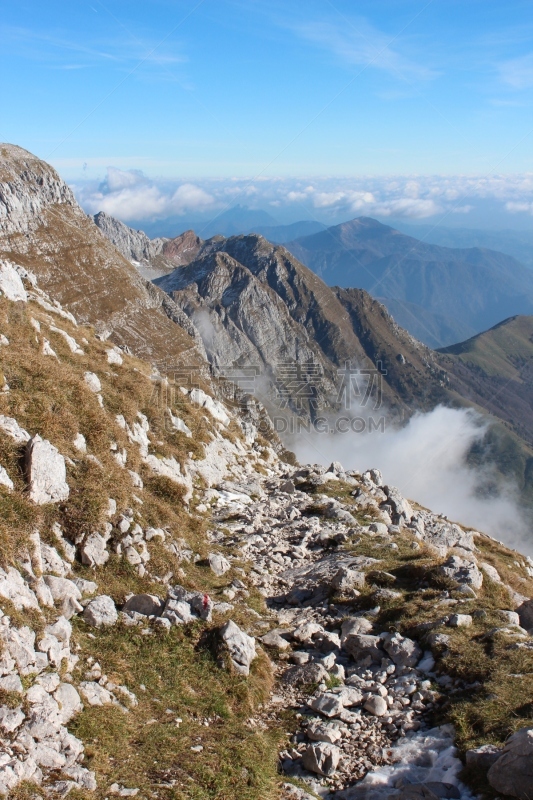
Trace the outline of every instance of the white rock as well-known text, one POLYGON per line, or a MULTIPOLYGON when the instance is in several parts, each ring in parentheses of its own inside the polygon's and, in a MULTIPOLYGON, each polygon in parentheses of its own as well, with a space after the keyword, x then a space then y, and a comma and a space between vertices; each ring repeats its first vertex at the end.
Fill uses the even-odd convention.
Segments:
POLYGON ((387 703, 385 699, 377 695, 373 695, 366 700, 363 707, 371 714, 378 717, 384 716, 388 712, 388 707, 387 703))
POLYGON ((458 556, 451 555, 447 560, 438 570, 441 574, 455 581, 460 584, 465 584, 473 589, 480 589, 483 582, 483 574, 479 569, 475 561, 470 560, 466 560, 458 556))
POLYGON ((83 698, 90 706, 102 706, 113 703, 113 695, 97 682, 87 681, 80 682, 80 691, 83 698))
POLYGON ((114 625, 118 618, 117 610, 111 597, 106 595, 100 595, 92 600, 86 607, 83 614, 84 620, 90 625, 96 627, 114 625))
POLYGON ((472 625, 473 619, 471 615, 461 614, 455 614, 450 617, 448 624, 452 627, 468 627, 472 625))
POLYGON ((176 430, 185 434, 188 438, 192 438, 192 432, 182 419, 178 417, 173 415, 169 408, 168 412, 170 420, 171 426, 176 430))
POLYGON ((59 361, 57 354, 52 347, 48 339, 43 338, 42 350, 43 355, 48 356, 55 357, 59 361))
POLYGON ((158 596, 147 594, 137 594, 129 598, 123 606, 123 612, 132 611, 147 616, 159 616, 162 612, 164 605, 163 601, 158 596))
POLYGON ((12 733, 21 725, 25 718, 25 715, 20 707, 15 709, 10 709, 5 706, 0 706, 0 728, 6 733, 12 733))
POLYGON ((0 485, 4 486, 9 489, 13 491, 14 486, 13 482, 9 476, 5 468, 0 465, 0 485))
POLYGON ((208 553, 208 559, 209 565, 212 571, 216 576, 220 577, 222 576, 231 569, 231 565, 224 556, 218 553, 208 553))
POLYGON ((37 504, 57 503, 69 499, 69 487, 66 481, 66 468, 64 459, 57 449, 47 440, 43 440, 39 435, 35 435, 27 444, 26 451, 26 468, 30 499, 37 504))
POLYGON ((109 558, 109 554, 106 548, 106 541, 102 535, 97 532, 92 532, 87 538, 80 548, 80 555, 83 564, 93 567, 105 565, 109 558))
POLYGON ((82 433, 77 433, 73 441, 73 445, 75 449, 82 453, 87 452, 87 447, 85 438, 82 433))
POLYGON ((17 570, 10 566, 6 571, 0 569, 0 596, 12 602, 17 609, 39 609, 39 604, 36 596, 17 570))
POLYGON ((320 742, 309 745, 303 755, 302 760, 303 765, 306 769, 319 775, 330 776, 335 773, 340 759, 340 752, 339 748, 332 744, 325 742, 320 742))
POLYGON ((28 296, 20 277, 13 265, 9 261, 0 260, 0 292, 9 300, 27 302, 28 296))
POLYGON ((481 562, 479 566, 486 574, 490 579, 498 583, 502 582, 499 574, 495 567, 490 564, 486 562, 481 562))
POLYGON ((54 693, 54 697, 58 704, 62 723, 67 724, 77 712, 82 710, 83 706, 80 696, 74 686, 69 683, 61 683, 54 693))
POLYGON ((64 616, 60 616, 55 623, 47 625, 44 632, 55 637, 62 642, 68 647, 72 631, 72 625, 64 616))
POLYGON ((21 427, 15 419, 0 414, 0 429, 14 440, 18 444, 23 444, 29 441, 31 437, 28 432, 21 427))
POLYGON ((420 659, 422 655, 422 651, 416 642, 406 637, 401 636, 399 633, 387 634, 383 639, 383 647, 395 664, 401 667, 414 667, 420 659))
POLYGON ((142 489, 144 488, 144 485, 141 476, 136 472, 132 470, 128 470, 128 472, 132 481, 132 483, 135 488, 142 489))
POLYGON ((220 637, 227 648, 229 652, 232 664, 239 674, 248 675, 251 663, 256 657, 255 639, 245 633, 230 619, 220 630, 220 637))
POLYGON ((42 572, 49 574, 54 574, 60 577, 65 577, 70 572, 71 568, 69 564, 63 560, 55 548, 43 542, 40 545, 42 565, 42 572))
POLYGON ((97 583, 83 579, 79 578, 75 578, 74 582, 79 590, 83 596, 89 596, 93 594, 97 591, 98 587, 97 583))
POLYGON ((99 393, 102 389, 100 380, 96 374, 87 370, 84 374, 84 379, 85 383, 90 390, 95 393, 99 393))
POLYGON ((117 348, 113 348, 106 351, 108 364, 115 365, 123 365, 123 358, 120 352, 117 348))
POLYGON ((71 352, 78 354, 83 354, 84 352, 73 337, 63 330, 54 326, 50 326, 50 330, 62 336, 62 337, 66 342, 71 352))

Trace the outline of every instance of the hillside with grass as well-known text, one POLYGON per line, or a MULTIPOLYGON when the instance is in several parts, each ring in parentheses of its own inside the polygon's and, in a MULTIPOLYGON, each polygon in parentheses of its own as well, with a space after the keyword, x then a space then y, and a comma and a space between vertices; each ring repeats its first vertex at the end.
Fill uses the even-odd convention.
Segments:
MULTIPOLYGON (((258 402, 213 376, 192 336, 157 305, 154 326, 130 331, 134 302, 106 330, 106 293, 100 288, 84 304, 69 293, 53 294, 60 272, 53 259, 68 243, 43 222, 52 245, 43 268, 34 239, 37 199, 22 216, 9 200, 21 185, 7 174, 0 195, 4 236, 19 235, 18 244, 0 263, 0 795, 18 800, 40 797, 91 800, 118 797, 170 800, 435 800, 439 798, 529 800, 533 751, 533 560, 481 532, 438 515, 402 494, 376 469, 346 470, 341 463, 300 465, 282 446, 258 402), (171 330, 197 352, 197 369, 175 351, 166 369, 163 331, 171 330), (42 272, 30 270, 23 241, 42 272)), ((96 287, 106 252, 109 283, 117 288, 130 274, 109 242, 100 252, 94 238, 84 264, 88 285, 96 287)), ((371 300, 350 293, 342 297, 346 308, 371 300)))

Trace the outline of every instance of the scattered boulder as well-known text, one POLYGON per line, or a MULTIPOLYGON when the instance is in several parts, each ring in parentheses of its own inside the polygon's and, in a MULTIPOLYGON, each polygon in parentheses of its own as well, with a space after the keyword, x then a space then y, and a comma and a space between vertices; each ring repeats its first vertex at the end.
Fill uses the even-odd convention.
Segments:
POLYGON ((177 585, 168 589, 165 607, 162 616, 167 619, 172 623, 178 625, 186 624, 197 619, 201 619, 208 622, 211 620, 214 604, 208 594, 200 592, 190 592, 181 586, 177 585))
POLYGON ((106 548, 106 541, 104 537, 97 532, 92 532, 87 538, 80 548, 80 555, 83 564, 93 567, 105 565, 109 558, 109 554, 106 548))
POLYGON ((521 626, 528 631, 533 630, 533 600, 527 600, 517 607, 516 611, 519 616, 521 626))
POLYGON ((96 374, 92 372, 88 371, 84 373, 84 379, 86 386, 93 392, 98 394, 101 390, 101 384, 100 380, 96 374))
POLYGON ((296 665, 288 668, 282 675, 282 682, 291 686, 302 686, 316 684, 329 679, 329 675, 322 665, 315 662, 310 662, 300 666, 296 665))
POLYGON ((13 418, 2 415, 0 415, 0 429, 18 444, 25 444, 31 439, 30 434, 19 425, 17 421, 13 418))
POLYGON ((422 651, 416 642, 411 639, 402 636, 398 633, 388 634, 383 637, 383 647, 395 664, 400 667, 415 667, 422 655, 422 651))
POLYGON ((325 742, 318 742, 309 745, 303 754, 302 761, 304 767, 308 770, 317 774, 325 776, 330 776, 335 773, 340 759, 340 752, 339 748, 332 744, 325 742))
POLYGON ((93 599, 86 607, 83 613, 83 617, 86 622, 93 627, 110 626, 115 624, 118 618, 118 614, 114 602, 110 596, 104 595, 100 595, 93 599))
POLYGON ((261 641, 265 646, 277 649, 282 651, 287 650, 290 646, 288 641, 276 631, 272 631, 261 637, 261 641))
POLYGON ((0 485, 4 486, 10 490, 13 490, 14 486, 13 482, 9 476, 5 468, 0 465, 0 485))
POLYGON ((493 789, 502 794, 517 798, 521 800, 531 800, 533 784, 533 727, 520 729, 508 739, 500 756, 490 768, 487 775, 489 783, 493 789))
POLYGON ((465 614, 453 614, 450 618, 448 623, 450 627, 468 627, 472 625, 473 619, 471 615, 465 614))
POLYGON ((133 612, 148 616, 160 616, 163 610, 164 604, 162 600, 156 596, 148 594, 137 594, 129 598, 124 605, 122 609, 125 612, 133 612))
POLYGON ((502 747, 490 744, 486 744, 477 748, 466 751, 466 766, 476 768, 487 772, 493 764, 497 761, 502 754, 502 747))
POLYGON ((382 643, 380 637, 367 634, 350 634, 345 639, 343 643, 343 647, 348 654, 357 662, 363 659, 369 659, 369 663, 379 663, 383 657, 382 643))
POLYGON ((47 440, 43 440, 39 435, 35 435, 27 444, 26 451, 26 472, 30 499, 38 505, 61 502, 67 500, 69 496, 69 487, 66 481, 66 467, 64 458, 54 446, 47 440))
POLYGON ((347 591, 351 592, 355 589, 358 590, 363 588, 365 584, 365 574, 362 572, 350 569, 342 566, 333 577, 332 584, 335 590, 341 593, 347 591))
POLYGON ((380 717, 385 715, 388 710, 388 706, 386 700, 382 697, 378 695, 371 695, 365 702, 363 707, 367 711, 374 716, 380 717))
POLYGON ((222 576, 231 569, 231 565, 227 559, 219 553, 209 553, 208 558, 209 565, 213 573, 218 577, 222 576))
POLYGON ((229 653, 231 660, 233 666, 238 673, 246 676, 249 674, 250 666, 256 655, 255 639, 245 633, 230 619, 220 630, 220 638, 229 653))
POLYGON ((475 589, 480 589, 483 582, 483 574, 479 569, 475 561, 464 559, 458 556, 452 555, 446 561, 438 570, 440 574, 454 581, 459 584, 465 584, 475 589))

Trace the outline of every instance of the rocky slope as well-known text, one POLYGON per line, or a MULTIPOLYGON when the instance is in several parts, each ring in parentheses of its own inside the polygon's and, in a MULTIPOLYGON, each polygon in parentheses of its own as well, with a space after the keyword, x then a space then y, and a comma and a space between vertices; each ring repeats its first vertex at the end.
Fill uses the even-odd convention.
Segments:
POLYGON ((116 249, 79 207, 70 190, 51 167, 23 149, 13 145, 0 145, 0 258, 14 259, 37 275, 41 286, 72 311, 79 320, 95 325, 100 335, 111 338, 115 343, 129 347, 132 351, 155 362, 167 360, 179 363, 185 353, 189 362, 201 364, 203 354, 200 339, 179 309, 151 284, 142 279, 135 268, 116 249))
POLYGON ((177 386, 146 364, 102 341, 44 292, 22 266, 3 261, 0 270, 0 317, 3 390, 0 399, 0 506, 1 510, 0 629, 0 793, 10 796, 179 798, 396 798, 471 798, 477 792, 526 800, 529 791, 533 732, 530 703, 533 668, 533 563, 481 533, 460 527, 404 498, 375 471, 347 472, 336 462, 330 468, 290 466, 240 416, 211 396, 217 385, 191 390, 177 386))
POLYGON ((293 412, 316 416, 318 409, 339 409, 340 373, 348 362, 353 368, 375 370, 378 360, 385 375, 381 384, 385 402, 392 415, 402 416, 410 408, 423 408, 425 400, 413 390, 409 396, 397 390, 402 380, 427 387, 434 403, 443 396, 444 376, 431 352, 395 325, 389 315, 365 293, 352 294, 345 305, 345 296, 332 290, 280 246, 272 245, 260 236, 216 237, 202 244, 196 258, 187 265, 155 281, 185 312, 201 333, 209 360, 217 367, 256 366, 264 377, 262 401, 269 403, 269 394, 280 401, 279 389, 287 393, 287 402, 293 412), (292 364, 299 365, 302 374, 283 381, 283 373, 292 364), (375 339, 373 347, 363 332, 368 330, 366 323, 372 322, 375 339), (301 389, 307 374, 308 386, 301 389), (378 337, 384 346, 377 346, 378 337))
POLYGON ((203 242, 193 231, 187 231, 174 239, 162 238, 151 239, 142 231, 133 229, 102 211, 93 217, 95 223, 105 236, 111 241, 121 254, 135 265, 142 276, 150 281, 171 271, 176 267, 186 264, 195 258, 203 242))
POLYGON ((392 301, 389 309, 398 323, 432 347, 444 347, 483 331, 511 315, 533 313, 533 273, 512 257, 499 252, 482 248, 447 248, 415 239, 370 218, 361 217, 315 234, 298 239, 285 245, 290 252, 319 275, 330 285, 364 288, 387 305, 392 301))

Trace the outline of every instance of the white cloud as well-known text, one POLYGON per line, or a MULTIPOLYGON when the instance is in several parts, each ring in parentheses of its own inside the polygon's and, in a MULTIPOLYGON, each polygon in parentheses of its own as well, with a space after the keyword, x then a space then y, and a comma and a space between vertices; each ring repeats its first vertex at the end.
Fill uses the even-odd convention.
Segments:
POLYGON ((505 205, 506 210, 512 213, 517 213, 524 212, 529 213, 533 215, 533 203, 523 202, 507 202, 505 205))
POLYGON ((429 68, 402 54, 392 46, 391 37, 375 28, 363 18, 345 18, 339 25, 321 20, 289 25, 294 32, 302 38, 328 51, 344 63, 365 68, 370 67, 385 71, 400 79, 426 81, 436 76, 435 72, 429 68))
POLYGON ((509 175, 409 176, 387 176, 312 178, 295 178, 262 176, 262 180, 242 178, 205 179, 183 182, 178 180, 148 178, 142 171, 109 166, 102 182, 79 184, 73 188, 85 211, 92 213, 102 210, 125 221, 140 221, 189 214, 197 216, 208 211, 219 213, 238 204, 257 209, 276 209, 276 216, 280 221, 300 219, 316 219, 331 224, 358 216, 374 216, 395 219, 427 219, 439 214, 468 214, 478 209, 479 203, 489 200, 501 203, 501 214, 533 213, 533 173, 509 175))
POLYGON ((141 171, 133 170, 124 171, 113 167, 108 167, 106 177, 96 190, 90 187, 84 187, 78 194, 83 207, 90 213, 103 211, 124 221, 160 218, 183 214, 189 211, 202 211, 210 207, 214 201, 213 196, 197 185, 190 183, 184 183, 169 191, 146 178, 141 171))
POLYGON ((503 62, 499 66, 500 78, 502 82, 513 89, 520 90, 528 89, 533 87, 533 53, 503 62))

